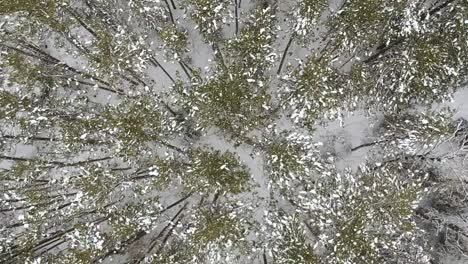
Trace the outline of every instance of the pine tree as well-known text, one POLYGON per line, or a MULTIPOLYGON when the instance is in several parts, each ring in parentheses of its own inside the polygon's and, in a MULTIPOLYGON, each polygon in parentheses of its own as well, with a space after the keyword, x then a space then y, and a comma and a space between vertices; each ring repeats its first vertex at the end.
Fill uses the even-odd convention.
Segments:
POLYGON ((0 263, 290 263, 438 263, 449 254, 463 258, 467 253, 465 210, 467 131, 464 119, 454 121, 458 114, 447 102, 467 83, 467 1, 382 0, 300 1, 253 0, 249 1, 201 0, 0 0, 0 263), (369 135, 356 136, 352 128, 353 111, 369 121, 369 135))

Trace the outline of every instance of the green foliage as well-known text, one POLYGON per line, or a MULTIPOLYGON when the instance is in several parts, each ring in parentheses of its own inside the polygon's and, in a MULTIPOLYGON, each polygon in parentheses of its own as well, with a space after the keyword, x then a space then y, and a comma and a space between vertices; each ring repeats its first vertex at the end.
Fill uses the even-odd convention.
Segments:
POLYGON ((431 108, 433 103, 446 99, 466 80, 468 51, 466 26, 468 5, 465 1, 455 1, 424 19, 428 6, 416 1, 392 0, 347 0, 336 10, 333 1, 320 0, 243 2, 222 0, 188 0, 184 1, 124 0, 78 1, 58 0, 0 0, 0 80, 7 85, 0 93, 0 112, 3 156, 0 168, 0 212, 5 215, 0 230, 0 263, 35 262, 60 263, 109 262, 112 255, 123 253, 123 261, 135 262, 142 257, 149 257, 142 262, 167 263, 249 263, 263 257, 270 263, 416 263, 401 255, 419 252, 414 258, 425 256, 428 251, 419 244, 421 233, 414 221, 414 210, 420 198, 426 170, 408 156, 430 150, 455 132, 451 111, 421 112, 419 106, 431 108), (350 156, 343 162, 338 141, 321 147, 322 136, 341 138, 348 130, 345 112, 355 110, 359 105, 375 118, 385 113, 381 131, 383 156, 392 158, 354 170, 342 168, 350 156), (331 134, 313 134, 319 122, 338 117, 344 126, 331 134), (275 75, 280 49, 290 39, 283 61, 287 70, 275 75), (214 50, 206 54, 199 54, 197 45, 203 45, 214 50), (223 143, 236 147, 222 146, 226 151, 215 150, 208 145, 223 143), (187 71, 188 78, 177 78, 181 67, 187 71), (249 167, 239 158, 250 153, 249 167), (196 65, 203 57, 209 62, 196 65), (97 159, 82 160, 91 154, 97 159), (24 148, 30 158, 22 158, 24 148), (407 107, 418 106, 414 113, 407 107), (58 239, 42 242, 55 235, 58 239))
MULTIPOLYGON (((411 217, 413 213, 414 207, 414 202, 418 200, 418 195, 422 188, 417 184, 410 184, 399 190, 395 190, 390 194, 391 204, 387 204, 382 210, 386 210, 391 217, 395 219, 401 218, 402 219, 407 219, 411 217)), ((402 221, 400 224, 400 228, 404 231, 412 232, 416 225, 408 221, 402 221)))
POLYGON ((15 118, 17 113, 21 111, 25 111, 30 109, 31 103, 29 99, 24 97, 22 98, 17 95, 16 94, 5 91, 0 91, 0 119, 4 120, 5 119, 11 119, 15 118))
POLYGON ((11 14, 17 12, 22 12, 41 13, 45 13, 48 15, 52 15, 55 10, 56 0, 10 0, 6 1, 0 1, 0 15, 11 14))
POLYGON ((113 44, 113 37, 107 32, 102 32, 97 36, 99 36, 96 40, 96 47, 98 48, 99 52, 99 57, 98 59, 100 63, 102 68, 108 68, 112 66, 113 62, 114 54, 113 54, 116 47, 113 44))
POLYGON ((143 98, 143 100, 139 101, 134 100, 127 104, 120 105, 114 109, 110 109, 103 114, 103 116, 106 120, 109 128, 118 128, 117 138, 131 146, 134 142, 141 143, 149 141, 156 141, 161 138, 164 132, 164 123, 165 121, 162 113, 158 106, 150 99, 143 98))
POLYGON ((115 184, 113 178, 115 178, 106 171, 101 168, 95 166, 91 166, 85 170, 85 174, 81 175, 74 180, 74 184, 77 188, 85 193, 87 199, 100 204, 104 204, 108 198, 109 194, 112 190, 112 188, 115 184))
POLYGON ((205 209, 201 210, 197 216, 197 221, 200 225, 196 230, 192 236, 192 239, 202 248, 208 244, 215 242, 223 244, 229 241, 233 242, 237 242, 244 237, 244 231, 239 220, 236 216, 232 215, 225 211, 221 210, 211 210, 205 209))
POLYGON ((212 42, 216 41, 220 39, 221 29, 221 25, 224 18, 223 18, 227 3, 225 0, 219 0, 215 1, 211 0, 187 0, 188 4, 190 4, 192 9, 190 14, 192 18, 195 22, 200 32, 204 38, 208 42, 212 42))
POLYGON ((408 41, 407 47, 403 53, 394 55, 394 58, 389 58, 381 62, 378 67, 383 73, 380 77, 384 81, 384 86, 376 86, 375 94, 380 100, 385 101, 390 106, 401 108, 413 103, 431 103, 449 99, 453 91, 452 87, 457 85, 460 68, 459 51, 450 44, 444 41, 442 36, 432 34, 428 34, 423 37, 417 36, 411 37, 408 41), (396 78, 399 82, 395 82, 396 78))
POLYGON ((275 28, 276 22, 275 15, 271 9, 264 9, 258 6, 249 17, 249 19, 241 30, 239 36, 230 41, 227 48, 229 56, 228 61, 233 60, 232 64, 238 64, 244 71, 248 72, 248 76, 261 79, 264 78, 266 69, 273 64, 274 60, 269 57, 272 50, 272 44, 274 43, 276 36, 276 32, 275 28))
POLYGON ((286 88, 282 96, 283 100, 283 104, 288 104, 293 106, 293 112, 292 117, 295 122, 300 122, 309 128, 312 128, 316 119, 320 117, 334 116, 336 112, 343 104, 350 94, 343 90, 342 77, 337 70, 329 66, 327 62, 314 57, 309 57, 303 65, 292 73, 293 86, 286 88))
POLYGON ((460 70, 458 65, 460 65, 457 60, 459 51, 451 43, 444 41, 444 36, 437 34, 429 34, 423 37, 418 36, 409 40, 408 57, 405 63, 408 65, 401 65, 402 68, 408 70, 407 77, 401 76, 403 91, 397 91, 402 93, 402 97, 411 98, 415 97, 417 101, 427 100, 428 102, 439 101, 448 98, 448 95, 451 94, 448 86, 456 85, 457 76, 460 70))
POLYGON ((240 68, 234 66, 217 76, 207 80, 199 79, 193 82, 193 86, 188 88, 178 87, 177 92, 182 98, 182 102, 186 107, 192 111, 192 115, 205 127, 214 126, 219 128, 231 135, 241 138, 254 128, 264 123, 268 117, 265 107, 268 108, 270 96, 263 87, 245 78, 240 68))
POLYGON ((115 34, 101 25, 96 27, 98 31, 94 40, 95 51, 85 55, 96 65, 98 70, 112 82, 116 82, 123 79, 128 79, 128 77, 123 77, 132 73, 134 65, 139 65, 140 61, 134 61, 135 50, 132 46, 138 45, 132 42, 127 35, 115 34))
POLYGON ((413 237, 420 235, 411 217, 414 208, 418 201, 422 188, 419 170, 406 170, 400 166, 375 167, 363 167, 354 175, 348 173, 325 179, 321 183, 319 188, 311 193, 303 192, 300 198, 303 208, 310 218, 309 222, 314 229, 320 230, 323 244, 328 246, 327 260, 332 261, 358 263, 362 262, 371 263, 378 263, 398 257, 397 248, 400 239, 411 233, 413 237), (400 173, 409 175, 407 179, 399 178, 400 173), (307 195, 312 195, 308 201, 307 195))
POLYGON ((271 182, 276 183, 280 189, 284 185, 284 181, 288 181, 310 176, 311 172, 311 164, 313 161, 315 153, 306 140, 298 140, 292 132, 288 138, 284 132, 284 135, 273 136, 269 135, 268 140, 265 145, 264 151, 266 158, 266 169, 271 182))
POLYGON ((184 106, 192 111, 191 115, 195 116, 204 127, 214 126, 241 140, 251 130, 265 123, 268 112, 271 97, 267 90, 268 77, 264 73, 273 62, 269 56, 272 51, 271 45, 274 40, 274 28, 275 20, 271 10, 267 9, 256 8, 237 37, 229 41, 224 54, 220 54, 221 50, 217 50, 217 56, 215 56, 219 71, 214 76, 204 79, 199 75, 195 75, 192 81, 192 87, 186 88, 180 85, 176 85, 176 91, 181 98, 184 106))
POLYGON ((397 21, 403 14, 407 1, 401 0, 393 0, 389 1, 383 0, 350 0, 345 2, 341 8, 332 18, 328 23, 334 39, 333 46, 340 50, 351 50, 356 48, 367 49, 371 46, 377 43, 384 41, 383 37, 389 39, 398 33, 392 31, 397 26, 397 21))
MULTIPOLYGON (((95 129, 101 132, 105 131, 105 125, 102 119, 95 115, 86 117, 88 118, 79 117, 69 120, 64 120, 60 125, 62 135, 65 141, 72 144, 80 143, 84 141, 81 137, 86 134, 86 138, 91 138, 85 133, 90 132, 96 133, 95 129)), ((100 137, 99 141, 103 141, 104 138, 100 137)), ((92 141, 99 142, 96 139, 92 141)))
POLYGON ((304 230, 299 221, 297 217, 293 215, 292 219, 288 219, 285 226, 283 226, 281 234, 283 238, 279 241, 279 245, 277 249, 277 255, 278 263, 283 264, 294 264, 298 263, 311 264, 316 264, 321 263, 319 257, 314 253, 313 246, 308 242, 309 240, 306 235, 304 230))
POLYGON ((59 32, 65 32, 67 28, 67 23, 58 20, 57 14, 60 5, 68 5, 68 0, 6 0, 0 2, 0 15, 14 15, 26 16, 34 18, 30 21, 23 21, 22 23, 29 26, 29 30, 34 29, 32 28, 38 29, 45 25, 59 32))
POLYGON ((445 139, 451 136, 456 130, 456 125, 452 120, 451 116, 454 115, 452 111, 443 111, 428 111, 416 114, 414 113, 407 113, 403 116, 395 115, 385 115, 382 126, 388 134, 397 139, 403 139, 407 138, 412 140, 412 141, 424 144, 435 144, 445 138, 445 139))
POLYGON ((23 56, 16 52, 12 52, 7 58, 7 66, 12 67, 13 71, 10 77, 12 81, 16 83, 21 84, 31 89, 35 88, 39 84, 47 88, 53 87, 56 83, 54 79, 50 74, 50 70, 44 65, 32 63, 23 56))
POLYGON ((141 229, 139 226, 138 220, 136 219, 139 214, 141 214, 141 205, 137 204, 130 204, 122 208, 117 212, 110 218, 110 224, 112 228, 113 232, 112 233, 118 240, 123 241, 127 240, 135 236, 141 229))
POLYGON ((67 141, 74 143, 79 143, 94 142, 100 142, 108 144, 113 144, 117 143, 121 146, 120 150, 124 152, 132 153, 140 147, 144 147, 148 143, 161 141, 168 131, 167 121, 157 102, 153 99, 149 97, 141 97, 138 99, 133 97, 133 100, 125 101, 116 106, 108 106, 101 112, 95 113, 91 113, 86 117, 79 116, 70 120, 64 120, 61 124, 62 132, 67 141))
POLYGON ((4 176, 19 182, 29 183, 32 181, 40 179, 42 174, 41 171, 41 167, 44 167, 45 162, 38 159, 34 159, 27 161, 18 161, 14 163, 8 171, 4 172, 4 176))
POLYGON ((194 256, 190 256, 190 252, 185 248, 184 247, 179 245, 180 246, 167 245, 163 251, 158 254, 153 254, 151 263, 154 264, 180 264, 189 262, 193 257, 194 256))
POLYGON ((351 67, 346 79, 347 82, 346 85, 351 86, 350 91, 353 91, 353 95, 358 96, 364 96, 372 94, 375 81, 374 76, 372 75, 370 67, 363 63, 354 63, 351 67))
POLYGON ((272 165, 271 171, 280 171, 284 173, 289 173, 287 172, 296 173, 300 173, 304 172, 305 166, 300 160, 302 152, 297 146, 293 146, 288 142, 285 141, 281 142, 274 142, 267 146, 266 152, 270 158, 272 165))
POLYGON ((267 91, 268 78, 264 73, 273 62, 269 56, 272 51, 271 45, 274 40, 274 17, 271 10, 267 9, 256 8, 237 37, 229 41, 225 49, 226 54, 220 54, 221 50, 217 50, 216 60, 219 71, 214 76, 203 79, 196 74, 192 82, 193 86, 188 88, 178 86, 176 91, 182 98, 182 103, 192 111, 191 115, 195 116, 197 120, 203 127, 216 126, 238 140, 242 141, 246 134, 256 127, 264 124, 267 119, 271 96, 267 91))
POLYGON ((71 253, 69 257, 72 258, 67 261, 72 261, 75 263, 79 264, 83 264, 92 262, 93 258, 93 254, 92 250, 80 249, 76 248, 78 249, 73 249, 71 250, 72 254, 71 253))
POLYGON ((302 0, 298 2, 298 6, 293 15, 294 17, 294 23, 293 28, 294 32, 294 36, 299 36, 301 41, 305 43, 302 44, 306 44, 306 40, 310 39, 313 29, 317 26, 320 19, 321 14, 328 6, 328 0, 302 0))
POLYGON ((157 157, 153 159, 152 163, 150 168, 149 168, 151 176, 155 176, 151 183, 158 190, 164 190, 169 187, 172 182, 180 175, 183 174, 183 168, 185 165, 178 158, 171 156, 172 157, 162 158, 157 157))
POLYGON ((181 54, 185 53, 188 43, 188 37, 187 32, 183 31, 176 26, 172 24, 165 24, 159 32, 159 35, 164 42, 167 47, 173 52, 177 54, 181 54))
POLYGON ((317 1, 311 0, 301 0, 299 3, 299 14, 310 19, 312 19, 319 15, 324 8, 328 7, 328 4, 326 0, 321 0, 317 1))
POLYGON ((333 254, 336 259, 348 259, 354 262, 359 262, 364 261, 368 263, 381 263, 378 259, 378 255, 364 232, 368 220, 366 216, 369 209, 366 205, 358 204, 354 209, 354 213, 351 219, 344 220, 337 222, 337 231, 333 254))
MULTIPOLYGON (((390 33, 385 32, 381 34, 386 39, 379 42, 388 42, 382 47, 389 48, 378 57, 371 60, 373 71, 375 75, 374 88, 371 92, 375 98, 383 104, 385 108, 394 110, 405 108, 412 104, 427 104, 449 100, 454 91, 460 84, 460 77, 465 71, 468 60, 466 56, 467 45, 466 38, 466 27, 461 26, 466 18, 466 9, 460 4, 451 12, 442 12, 438 15, 423 19, 420 13, 408 18, 408 14, 405 15, 405 24, 393 26, 394 35, 399 35, 399 38, 389 37, 390 33), (454 41, 445 41, 450 38, 454 41)), ((401 8, 396 7, 396 16, 401 8)))
POLYGON ((229 152, 222 152, 217 150, 196 148, 189 150, 188 155, 191 163, 188 166, 183 184, 187 189, 204 193, 214 193, 216 192, 238 194, 246 191, 249 189, 250 181, 250 175, 247 167, 239 162, 239 158, 233 153, 229 152))

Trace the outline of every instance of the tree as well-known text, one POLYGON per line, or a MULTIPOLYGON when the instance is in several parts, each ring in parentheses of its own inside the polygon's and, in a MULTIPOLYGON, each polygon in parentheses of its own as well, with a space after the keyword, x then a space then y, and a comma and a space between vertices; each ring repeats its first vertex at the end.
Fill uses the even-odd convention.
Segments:
POLYGON ((286 87, 283 97, 285 106, 291 106, 293 111, 291 115, 292 119, 297 123, 302 122, 305 126, 312 127, 316 119, 322 114, 328 115, 329 110, 331 116, 336 115, 342 102, 346 100, 345 95, 348 92, 340 85, 340 76, 336 70, 328 66, 327 62, 313 57, 309 57, 306 62, 293 72, 290 81, 292 87, 286 87))
POLYGON ((379 0, 316 1, 134 0, 13 0, 0 2, 0 263, 290 263, 439 263, 448 253, 462 258, 468 253, 468 226, 465 219, 467 129, 461 113, 447 103, 467 83, 467 1, 379 0))

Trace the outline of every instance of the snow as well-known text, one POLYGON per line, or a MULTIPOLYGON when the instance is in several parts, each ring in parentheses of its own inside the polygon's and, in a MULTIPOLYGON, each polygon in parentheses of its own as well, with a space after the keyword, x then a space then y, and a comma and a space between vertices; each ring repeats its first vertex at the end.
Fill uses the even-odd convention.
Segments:
MULTIPOLYGON (((343 172, 350 167, 353 171, 366 162, 377 162, 376 165, 381 164, 378 158, 380 149, 378 145, 360 148, 354 151, 352 149, 363 144, 374 142, 381 136, 376 128, 382 120, 382 113, 369 114, 368 109, 359 109, 352 112, 343 111, 337 120, 321 120, 313 127, 312 138, 323 158, 333 162, 339 172, 343 172)), ((250 202, 255 206, 254 219, 261 223, 269 219, 263 214, 269 210, 269 203, 272 199, 268 176, 265 170, 265 159, 255 147, 245 144, 237 146, 217 129, 204 130, 201 137, 192 142, 178 138, 173 139, 174 145, 188 147, 211 147, 216 150, 234 152, 243 164, 248 167, 254 187, 249 193, 239 195, 237 199, 250 202)), ((210 75, 214 65, 214 53, 212 47, 203 41, 202 37, 194 27, 193 23, 180 8, 173 11, 179 27, 187 29, 190 42, 188 52, 182 56, 182 60, 187 60, 189 65, 196 69, 202 69, 202 75, 210 75)), ((117 254, 105 259, 102 263, 125 263, 135 254, 139 254, 145 243, 149 243, 153 235, 162 230, 178 209, 171 209, 171 213, 160 216, 151 233, 145 236, 137 245, 133 246, 132 251, 121 255, 117 254)), ((153 91, 169 102, 171 98, 168 94, 171 90, 173 83, 160 67, 149 66, 145 72, 151 79, 153 91)), ((320 51, 324 44, 320 41, 315 41, 312 46, 305 48, 300 45, 293 43, 286 56, 283 72, 279 77, 289 78, 285 74, 287 66, 294 66, 311 53, 320 51)), ((155 53, 155 57, 173 78, 179 75, 182 80, 188 81, 179 64, 166 56, 159 43, 155 42, 148 45, 155 53)), ((52 37, 45 42, 49 46, 45 50, 74 68, 85 70, 85 59, 68 54, 65 49, 55 48, 54 38, 52 37)), ((279 12, 276 17, 279 22, 278 39, 275 43, 273 54, 282 54, 291 35, 286 26, 288 15, 284 12, 279 12)), ((468 120, 468 88, 464 87, 455 93, 453 102, 448 104, 455 110, 454 120, 461 117, 468 120)), ((300 127, 287 116, 280 115, 268 129, 308 135, 310 131, 300 127)), ((40 154, 41 147, 36 144, 19 144, 13 146, 6 154, 16 157, 32 158, 40 154)), ((88 93, 93 102, 105 104, 116 104, 122 99, 118 95, 97 89, 88 93)), ((182 187, 176 186, 158 193, 162 208, 179 199, 182 187)), ((67 162, 72 162, 101 157, 106 154, 98 149, 84 151, 73 157, 67 158, 67 162)), ((271 87, 270 93, 274 95, 282 82, 277 77, 269 85, 250 77, 247 82, 271 87)), ((253 5, 253 1, 244 0, 240 9, 240 21, 241 27, 246 15, 253 5)), ((336 65, 344 64, 341 70, 347 71, 354 61, 347 62, 346 58, 336 58, 336 65)), ((234 36, 233 18, 225 18, 232 24, 223 30, 223 35, 234 36)), ((460 169, 459 164, 449 162, 444 168, 447 174, 460 169)), ((288 10, 295 1, 279 1, 279 10, 288 10)), ((285 210, 292 210, 292 206, 287 201, 279 199, 279 207, 285 210)), ((61 172, 69 177, 74 171, 56 170, 51 177, 57 177, 61 172)), ((325 19, 340 1, 332 1, 332 6, 320 19, 325 19)), ((133 191, 129 186, 122 189, 121 195, 129 197, 133 191)), ((91 37, 83 29, 73 33, 81 35, 84 40, 91 37)), ((158 170, 150 166, 148 175, 159 176, 158 170)), ((80 190, 73 200, 80 203, 84 195, 80 190)), ((160 154, 171 150, 158 146, 154 151, 160 154)), ((316 28, 313 35, 318 38, 325 30, 316 28)), ((406 30, 418 30, 413 20, 406 30)), ((146 226, 150 226, 151 220, 144 218, 140 222, 146 226)), ((445 263, 457 264, 462 262, 448 258, 445 263)), ((12 162, 0 162, 0 168, 8 167, 12 162)), ((96 248, 102 247, 103 240, 94 241, 96 248)), ((46 121, 48 117, 38 116, 35 122, 46 121)), ((446 221, 457 221, 457 225, 468 225, 457 219, 449 219, 446 221)), ((276 67, 271 67, 269 75, 276 76, 276 67)), ((186 201, 197 202, 199 197, 195 195, 186 201)), ((250 134, 259 135, 264 131, 256 130, 250 134)), ((126 165, 126 161, 116 161, 117 165, 126 165)), ((87 138, 88 134, 84 130, 81 139, 87 138)), ((445 145, 436 150, 440 151, 449 147, 445 145)), ((421 124, 428 124, 429 120, 423 119, 421 124)), ((222 10, 222 6, 217 6, 215 12, 222 10)), ((230 170, 226 165, 222 165, 221 169, 230 170)), ((24 215, 17 215, 19 220, 24 219, 24 215)), ((144 189, 142 195, 150 196, 144 189)), ((262 105, 266 109, 270 108, 266 105, 262 105)), ((261 32, 266 31, 262 27, 261 32)))

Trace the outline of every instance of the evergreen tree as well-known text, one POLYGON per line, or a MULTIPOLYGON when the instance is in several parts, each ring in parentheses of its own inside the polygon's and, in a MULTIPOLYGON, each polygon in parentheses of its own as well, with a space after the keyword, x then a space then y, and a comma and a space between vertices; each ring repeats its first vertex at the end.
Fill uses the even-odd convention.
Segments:
POLYGON ((213 0, 0 0, 0 263, 312 263, 441 263, 449 254, 466 260, 468 250, 466 216, 466 168, 467 124, 448 103, 466 83, 468 61, 467 38, 468 2, 464 0, 345 0, 341 1, 213 0), (354 126, 370 131, 368 135, 358 135, 354 126), (367 122, 353 124, 358 114, 367 122))

